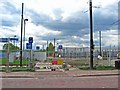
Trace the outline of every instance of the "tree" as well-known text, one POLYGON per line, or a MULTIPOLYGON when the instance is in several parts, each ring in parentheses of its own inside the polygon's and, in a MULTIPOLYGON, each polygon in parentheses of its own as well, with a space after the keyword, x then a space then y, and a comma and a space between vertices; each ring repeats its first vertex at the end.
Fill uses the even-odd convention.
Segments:
POLYGON ((48 48, 47 46, 46 50, 49 56, 50 55, 51 56, 54 52, 54 47, 52 43, 50 41, 48 48))
MULTIPOLYGON (((9 50, 18 50, 20 48, 16 46, 15 46, 11 43, 9 43, 9 50)), ((8 49, 8 43, 7 43, 3 45, 3 49, 6 50, 8 49)))

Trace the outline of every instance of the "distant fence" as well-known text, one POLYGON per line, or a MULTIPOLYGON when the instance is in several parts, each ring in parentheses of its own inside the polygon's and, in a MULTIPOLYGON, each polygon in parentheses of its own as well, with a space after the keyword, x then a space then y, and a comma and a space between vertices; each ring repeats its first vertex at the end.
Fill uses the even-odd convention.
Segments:
MULTIPOLYGON (((86 58, 90 57, 90 52, 74 52, 72 53, 68 52, 66 53, 62 53, 62 57, 65 58, 86 58)), ((101 57, 102 56, 104 60, 108 60, 106 59, 110 57, 112 59, 117 58, 117 55, 118 51, 102 51, 101 55, 102 53, 101 57)), ((94 54, 94 58, 97 58, 100 53, 98 52, 94 52, 93 56, 94 54)))
MULTIPOLYGON (((47 57, 46 52, 39 52, 28 50, 24 50, 26 51, 22 51, 22 58, 25 59, 40 60, 46 60, 47 57)), ((62 53, 62 58, 86 58, 90 57, 90 52, 62 52, 61 55, 62 53)), ((106 50, 102 51, 102 56, 104 60, 106 60, 110 57, 112 59, 118 58, 117 57, 118 50, 117 52, 117 50, 115 51, 109 51, 106 50)), ((12 51, 9 53, 9 57, 12 58, 14 58, 15 59, 20 57, 20 51, 16 50, 18 51, 12 51)), ((7 56, 7 52, 1 52, 0 54, 0 58, 6 58, 7 56)), ((97 58, 99 54, 100 53, 95 51, 94 54, 94 58, 97 58)))
POLYGON ((23 59, 27 59, 38 60, 46 60, 46 52, 41 52, 31 51, 32 50, 23 52, 23 59))
MULTIPOLYGON (((26 50, 22 51, 22 58, 26 60, 28 59, 35 60, 46 60, 46 52, 38 52, 31 50, 26 50)), ((11 51, 10 50, 9 55, 10 60, 13 60, 21 58, 20 57, 20 51, 18 50, 13 50, 15 51, 11 51)), ((0 54, 0 58, 7 58, 8 54, 7 52, 1 52, 0 54)))

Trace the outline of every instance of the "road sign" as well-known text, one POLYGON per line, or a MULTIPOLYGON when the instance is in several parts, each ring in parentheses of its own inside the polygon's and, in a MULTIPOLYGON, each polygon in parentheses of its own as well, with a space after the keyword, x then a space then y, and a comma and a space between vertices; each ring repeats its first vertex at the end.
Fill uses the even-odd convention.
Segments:
MULTIPOLYGON (((0 42, 8 42, 9 41, 8 38, 0 38, 0 42)), ((18 41, 18 38, 10 38, 11 42, 13 40, 18 41)))
POLYGON ((8 38, 0 38, 0 42, 8 42, 8 38))
POLYGON ((58 49, 62 49, 63 48, 61 44, 60 46, 59 44, 58 49))
POLYGON ((26 43, 26 49, 32 49, 32 43, 26 43))
POLYGON ((36 46, 36 50, 39 50, 41 48, 38 46, 36 46))
POLYGON ((10 38, 11 41, 18 41, 18 38, 10 38))
POLYGON ((29 37, 29 43, 33 43, 33 37, 29 37))

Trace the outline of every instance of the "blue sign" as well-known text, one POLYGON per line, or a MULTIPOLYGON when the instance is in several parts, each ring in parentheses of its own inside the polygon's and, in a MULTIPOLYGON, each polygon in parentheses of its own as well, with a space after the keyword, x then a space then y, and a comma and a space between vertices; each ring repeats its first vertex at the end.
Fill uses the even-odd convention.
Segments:
POLYGON ((0 42, 8 42, 8 38, 0 38, 0 42))
POLYGON ((14 41, 18 41, 18 38, 10 38, 11 42, 13 40, 14 41))
POLYGON ((59 44, 58 49, 62 49, 63 48, 61 44, 60 46, 59 44))
POLYGON ((32 49, 32 43, 26 43, 26 49, 32 49))
POLYGON ((38 46, 36 46, 36 50, 39 50, 41 48, 38 46))
POLYGON ((29 37, 29 43, 33 43, 33 37, 29 37))
MULTIPOLYGON (((0 42, 8 42, 9 41, 8 38, 0 38, 0 42)), ((18 38, 10 38, 11 42, 13 40, 18 41, 18 38)))

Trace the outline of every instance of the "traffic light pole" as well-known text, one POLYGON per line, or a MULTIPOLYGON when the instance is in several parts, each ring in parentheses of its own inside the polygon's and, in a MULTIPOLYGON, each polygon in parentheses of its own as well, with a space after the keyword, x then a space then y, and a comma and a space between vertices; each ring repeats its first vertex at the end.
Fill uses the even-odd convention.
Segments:
POLYGON ((22 38, 23 26, 23 11, 24 3, 22 3, 22 9, 21 22, 21 35, 20 48, 20 66, 22 66, 22 38))
POLYGON ((92 0, 90 0, 89 3, 90 7, 89 5, 90 11, 90 69, 93 69, 93 28, 92 24, 93 26, 92 21, 92 0))

